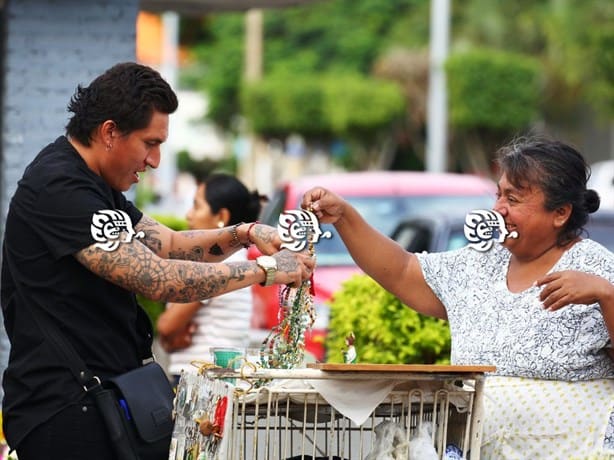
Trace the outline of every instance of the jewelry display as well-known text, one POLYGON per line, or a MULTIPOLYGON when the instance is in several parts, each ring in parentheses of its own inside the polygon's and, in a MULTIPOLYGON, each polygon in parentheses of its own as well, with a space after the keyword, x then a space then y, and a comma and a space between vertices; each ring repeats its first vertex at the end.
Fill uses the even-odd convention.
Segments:
MULTIPOLYGON (((298 287, 284 286, 280 289, 279 300, 280 307, 279 312, 279 324, 274 327, 262 343, 261 352, 261 364, 263 368, 292 369, 302 364, 304 360, 305 348, 305 334, 313 325, 315 321, 313 273, 310 279, 303 281, 298 287)), ((314 225, 313 221, 303 221, 304 236, 307 243, 308 251, 311 256, 315 257, 314 242, 314 225)))

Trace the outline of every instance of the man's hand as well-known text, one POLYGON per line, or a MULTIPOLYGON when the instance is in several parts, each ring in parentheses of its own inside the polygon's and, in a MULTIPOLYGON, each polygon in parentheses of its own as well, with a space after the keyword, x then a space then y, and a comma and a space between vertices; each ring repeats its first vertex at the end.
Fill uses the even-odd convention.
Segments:
POLYGON ((245 224, 240 227, 248 225, 245 239, 251 243, 255 244, 261 253, 267 255, 271 255, 281 249, 281 240, 278 234, 277 228, 263 224, 245 224))

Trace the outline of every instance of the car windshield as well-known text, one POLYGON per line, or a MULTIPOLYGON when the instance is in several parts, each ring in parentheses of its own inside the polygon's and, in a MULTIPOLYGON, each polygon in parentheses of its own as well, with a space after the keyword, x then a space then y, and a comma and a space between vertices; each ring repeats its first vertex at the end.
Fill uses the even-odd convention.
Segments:
POLYGON ((451 229, 448 241, 445 250, 453 250, 461 248, 465 246, 469 243, 464 233, 464 228, 458 228, 456 229, 451 229))
MULTIPOLYGON (((456 211, 460 208, 466 208, 468 212, 473 209, 490 209, 493 204, 493 198, 487 195, 461 196, 431 195, 427 196, 385 196, 363 197, 346 197, 347 201, 353 205, 364 218, 368 222, 383 234, 390 235, 402 219, 428 212, 438 211, 443 212, 456 211)), ((339 236, 332 225, 326 224, 321 226, 322 231, 330 231, 333 236, 329 239, 320 239, 316 247, 318 266, 350 266, 355 265, 339 236)))

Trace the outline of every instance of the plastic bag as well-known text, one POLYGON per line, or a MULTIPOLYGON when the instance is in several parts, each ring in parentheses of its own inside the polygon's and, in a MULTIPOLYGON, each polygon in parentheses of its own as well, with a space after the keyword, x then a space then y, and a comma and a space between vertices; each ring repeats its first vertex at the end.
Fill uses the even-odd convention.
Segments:
POLYGON ((371 451, 364 460, 408 460, 408 445, 406 441, 406 432, 396 423, 389 421, 385 421, 374 427, 375 435, 375 441, 371 451))
POLYGON ((410 441, 409 446, 410 458, 413 460, 438 460, 439 457, 435 448, 434 447, 429 427, 426 423, 422 423, 419 428, 417 433, 410 441))

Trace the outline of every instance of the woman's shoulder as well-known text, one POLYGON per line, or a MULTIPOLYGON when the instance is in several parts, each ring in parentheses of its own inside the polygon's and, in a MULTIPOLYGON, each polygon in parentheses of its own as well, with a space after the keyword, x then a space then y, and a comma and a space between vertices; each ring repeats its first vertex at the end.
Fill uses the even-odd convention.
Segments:
POLYGON ((607 258, 614 258, 614 254, 607 248, 600 243, 596 241, 589 238, 584 238, 579 241, 571 247, 569 252, 573 254, 583 255, 596 256, 607 258))
POLYGON ((477 268, 478 267, 504 266, 509 257, 509 251, 504 247, 496 243, 495 245, 484 251, 479 250, 469 245, 456 249, 444 252, 428 253, 424 252, 420 254, 416 254, 421 264, 432 264, 458 267, 465 266, 477 268))
POLYGON ((597 242, 587 238, 579 241, 570 248, 567 252, 567 258, 566 263, 573 269, 582 270, 586 270, 590 272, 604 270, 610 272, 614 271, 614 254, 604 246, 597 242))

